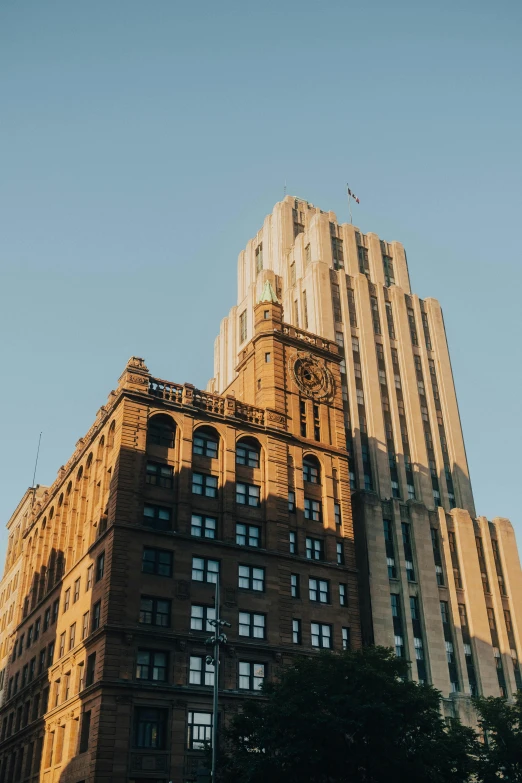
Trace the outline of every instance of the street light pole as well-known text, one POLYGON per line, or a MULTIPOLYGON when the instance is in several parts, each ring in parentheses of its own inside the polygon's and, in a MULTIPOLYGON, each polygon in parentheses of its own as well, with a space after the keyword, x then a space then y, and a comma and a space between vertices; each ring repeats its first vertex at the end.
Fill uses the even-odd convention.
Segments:
POLYGON ((207 622, 215 627, 213 636, 206 640, 206 644, 213 646, 213 655, 207 656, 206 660, 207 664, 213 663, 214 667, 213 702, 213 713, 212 718, 211 741, 212 758, 211 767, 211 783, 215 783, 216 779, 217 763, 218 737, 218 714, 219 692, 219 676, 220 648, 221 644, 226 644, 227 640, 226 634, 221 631, 222 626, 231 627, 230 623, 220 619, 220 594, 219 573, 217 577, 215 596, 215 619, 207 622))

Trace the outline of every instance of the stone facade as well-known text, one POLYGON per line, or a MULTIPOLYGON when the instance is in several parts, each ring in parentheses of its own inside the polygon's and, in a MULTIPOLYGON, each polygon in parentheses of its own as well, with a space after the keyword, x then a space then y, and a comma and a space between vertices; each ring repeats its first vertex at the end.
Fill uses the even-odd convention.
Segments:
POLYGON ((256 306, 253 340, 244 346, 236 379, 223 397, 153 378, 141 359, 131 359, 109 399, 52 486, 34 503, 21 545, 20 618, 11 637, 10 659, 5 671, 6 699, 0 711, 0 783, 15 781, 136 783, 192 780, 202 757, 201 742, 210 732, 212 669, 204 670, 216 579, 219 570, 223 618, 231 624, 222 654, 220 712, 223 719, 235 712, 245 697, 254 698, 256 686, 299 652, 361 644, 358 592, 338 345, 282 323, 282 307, 270 296, 256 306))
POLYGON ((398 242, 385 242, 373 233, 363 234, 356 226, 338 223, 335 213, 326 212, 302 200, 287 195, 265 219, 263 226, 238 257, 238 303, 223 320, 215 343, 214 376, 207 388, 222 393, 237 385, 238 364, 255 328, 255 305, 268 280, 283 304, 285 321, 336 342, 339 348, 346 448, 348 452, 359 576, 363 642, 390 645, 411 661, 412 678, 430 681, 444 694, 448 714, 459 713, 465 721, 471 720, 470 693, 511 696, 520 684, 522 590, 519 559, 513 529, 507 519, 477 520, 476 516, 441 307, 435 299, 421 299, 411 291, 405 248, 398 242))

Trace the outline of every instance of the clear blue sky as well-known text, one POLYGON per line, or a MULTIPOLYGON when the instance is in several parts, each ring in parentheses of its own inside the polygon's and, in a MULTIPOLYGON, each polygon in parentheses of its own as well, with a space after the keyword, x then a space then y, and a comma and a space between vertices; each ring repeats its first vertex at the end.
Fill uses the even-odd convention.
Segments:
POLYGON ((344 1, 182 2, 178 0, 3 1, 0 6, 0 230, 2 370, 1 377, 0 524, 4 525, 31 480, 38 433, 44 430, 37 481, 50 484, 114 386, 130 354, 142 355, 155 376, 204 386, 212 371, 213 341, 221 318, 236 300, 236 256, 283 193, 285 178, 289 191, 347 219, 344 185, 348 179, 362 202, 353 208, 358 226, 406 245, 414 291, 442 301, 477 505, 481 514, 510 516, 522 537, 519 489, 521 436, 521 259, 522 9, 520 2, 457 0, 437 2, 344 1))

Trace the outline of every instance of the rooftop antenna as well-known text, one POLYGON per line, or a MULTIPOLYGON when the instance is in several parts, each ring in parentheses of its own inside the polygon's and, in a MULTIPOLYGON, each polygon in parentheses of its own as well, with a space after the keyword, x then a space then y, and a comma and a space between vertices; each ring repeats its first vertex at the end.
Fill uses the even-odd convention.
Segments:
POLYGON ((32 485, 31 485, 34 490, 36 487, 35 482, 37 467, 39 455, 40 446, 42 434, 42 432, 40 432, 37 450, 35 463, 33 476, 32 485))
POLYGON ((287 187, 286 179, 285 177, 284 184, 284 197, 286 197, 287 187))

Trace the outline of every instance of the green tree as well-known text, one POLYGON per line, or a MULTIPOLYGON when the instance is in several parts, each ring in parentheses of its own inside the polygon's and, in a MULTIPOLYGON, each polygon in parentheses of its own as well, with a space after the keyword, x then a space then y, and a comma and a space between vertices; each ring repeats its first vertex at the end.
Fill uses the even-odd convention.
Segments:
POLYGON ((440 694, 430 686, 419 685, 407 680, 408 664, 386 648, 370 647, 362 650, 300 658, 283 670, 278 680, 264 686, 264 699, 247 701, 225 731, 219 778, 225 783, 400 783, 461 783, 472 779, 478 750, 475 732, 455 721, 447 727, 440 713, 440 694))
POLYGON ((474 702, 479 714, 479 725, 485 733, 485 740, 481 755, 481 779, 486 783, 494 783, 499 780, 508 783, 522 783, 522 693, 517 692, 514 704, 508 703, 505 699, 496 697, 478 698, 474 702))

